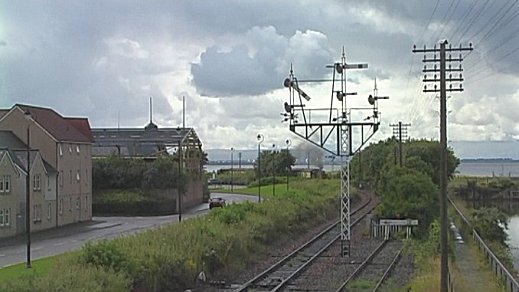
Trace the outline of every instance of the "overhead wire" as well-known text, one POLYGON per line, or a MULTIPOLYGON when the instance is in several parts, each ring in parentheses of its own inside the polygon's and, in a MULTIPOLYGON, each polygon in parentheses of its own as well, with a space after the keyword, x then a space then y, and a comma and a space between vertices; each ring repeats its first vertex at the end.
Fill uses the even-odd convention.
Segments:
POLYGON ((477 4, 480 0, 475 0, 477 1, 473 4, 475 5, 470 5, 470 6, 462 17, 453 33, 452 34, 452 38, 453 40, 455 35, 456 36, 461 29, 465 21, 472 11, 473 9, 477 4))
MULTIPOLYGON (((437 0, 435 4, 434 8, 431 14, 420 35, 420 40, 419 38, 418 44, 419 44, 423 41, 425 33, 427 30, 438 8, 440 0, 437 0)), ((414 62, 415 58, 411 58, 411 64, 409 70, 408 75, 405 92, 404 95, 407 100, 408 97, 408 90, 409 84, 411 77, 412 70, 414 66, 414 62)), ((409 114, 412 116, 415 109, 414 103, 411 107, 411 111, 409 114)), ((414 102, 414 98, 413 101, 414 102)))
POLYGON ((456 4, 452 10, 451 9, 455 1, 451 1, 450 6, 448 7, 446 12, 440 23, 444 24, 442 27, 441 31, 437 34, 436 38, 437 40, 441 38, 439 37, 442 37, 444 31, 451 19, 458 7, 461 0, 457 0, 456 3, 456 4))
MULTIPOLYGON (((476 12, 474 16, 468 23, 465 28, 461 33, 459 37, 457 42, 461 42, 462 39, 464 35, 466 35, 471 28, 474 23, 481 15, 490 1, 491 0, 486 0, 484 4, 480 7, 479 11, 476 12)), ((454 39, 456 39, 455 37, 454 39)))

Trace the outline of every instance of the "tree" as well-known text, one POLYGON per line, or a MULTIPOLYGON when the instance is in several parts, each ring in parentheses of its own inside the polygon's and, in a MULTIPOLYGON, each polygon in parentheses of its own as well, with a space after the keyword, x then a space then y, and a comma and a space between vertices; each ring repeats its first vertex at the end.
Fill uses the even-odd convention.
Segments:
POLYGON ((170 188, 177 188, 184 190, 186 183, 186 178, 185 174, 179 172, 178 161, 174 156, 162 156, 151 162, 147 162, 141 159, 126 159, 113 156, 106 158, 93 160, 92 173, 93 171, 93 188, 98 189, 131 189, 144 188, 148 189, 155 188, 163 189, 170 188))
MULTIPOLYGON (((406 143, 406 157, 411 157, 415 156, 420 158, 423 161, 429 164, 433 168, 432 175, 432 181, 439 185, 440 179, 440 149, 441 145, 436 141, 419 140, 415 140, 410 143, 406 143)), ((447 174, 449 178, 452 178, 455 170, 460 162, 458 158, 454 155, 453 151, 449 148, 447 151, 447 174)))
MULTIPOLYGON (((261 154, 260 169, 262 177, 266 176, 281 175, 285 175, 290 172, 292 167, 295 163, 295 157, 289 152, 285 149, 273 152, 265 149, 261 154)), ((254 166, 257 172, 257 165, 254 166)))
POLYGON ((438 214, 439 209, 438 198, 438 187, 432 182, 431 178, 422 172, 412 169, 395 167, 382 174, 377 192, 382 198, 381 203, 377 208, 376 212, 380 217, 387 218, 409 218, 418 219, 420 225, 426 228, 418 228, 425 232, 429 225, 438 214))

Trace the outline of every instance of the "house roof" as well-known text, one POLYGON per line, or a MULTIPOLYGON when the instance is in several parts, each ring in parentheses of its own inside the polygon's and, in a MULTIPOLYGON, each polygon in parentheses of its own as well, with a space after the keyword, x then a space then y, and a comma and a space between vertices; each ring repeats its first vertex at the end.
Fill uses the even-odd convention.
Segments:
MULTIPOLYGON (((21 150, 14 150, 11 152, 15 155, 13 159, 26 173, 27 169, 27 151, 21 150)), ((30 153, 30 157, 31 165, 34 165, 36 157, 38 156, 38 151, 36 150, 31 150, 30 153)), ((43 163, 46 170, 51 173, 56 173, 57 171, 48 163, 42 158, 43 163)))
POLYGON ((94 142, 94 138, 92 133, 91 130, 89 122, 87 118, 65 118, 65 120, 66 120, 70 123, 87 138, 92 142, 94 142))
POLYGON ((91 130, 95 140, 92 149, 92 155, 97 156, 118 155, 144 157, 155 156, 165 151, 166 147, 175 147, 180 143, 186 147, 201 147, 201 143, 193 128, 167 128, 149 127, 149 125, 145 128, 95 128, 91 130))
MULTIPOLYGON (((27 145, 23 142, 10 131, 4 131, 0 130, 0 157, 7 153, 9 154, 14 163, 18 165, 23 171, 27 171, 27 145)), ((30 160, 33 164, 37 156, 39 150, 31 149, 30 152, 30 160)), ((56 170, 48 163, 43 159, 42 160, 45 167, 48 172, 56 172, 56 170)))
POLYGON ((9 110, 7 109, 0 109, 0 118, 5 115, 5 114, 9 112, 9 110))
POLYGON ((55 139, 59 141, 82 142, 86 142, 90 143, 93 142, 92 136, 90 132, 90 127, 86 118, 65 118, 53 110, 54 109, 19 104, 14 105, 25 112, 29 112, 33 120, 49 132, 55 139))

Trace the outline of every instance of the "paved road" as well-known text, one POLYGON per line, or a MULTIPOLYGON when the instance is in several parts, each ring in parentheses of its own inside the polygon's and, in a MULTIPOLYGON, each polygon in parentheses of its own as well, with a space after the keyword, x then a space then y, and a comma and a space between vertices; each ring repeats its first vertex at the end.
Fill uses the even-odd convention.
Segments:
MULTIPOLYGON (((37 233, 32 236, 31 253, 31 258, 36 259, 50 256, 66 252, 66 251, 79 249, 87 242, 93 240, 108 239, 136 233, 143 230, 154 228, 164 225, 178 222, 178 215, 169 215, 167 216, 145 217, 94 217, 92 222, 86 222, 67 226, 53 230, 37 233)), ((0 243, 0 268, 23 262, 26 260, 26 243, 23 239, 5 240, 0 243)), ((239 203, 247 200, 256 202, 257 198, 253 196, 235 194, 217 193, 212 193, 210 197, 223 197, 228 204, 233 203, 239 203)), ((205 214, 209 211, 207 204, 201 204, 189 209, 182 216, 182 220, 205 214)))

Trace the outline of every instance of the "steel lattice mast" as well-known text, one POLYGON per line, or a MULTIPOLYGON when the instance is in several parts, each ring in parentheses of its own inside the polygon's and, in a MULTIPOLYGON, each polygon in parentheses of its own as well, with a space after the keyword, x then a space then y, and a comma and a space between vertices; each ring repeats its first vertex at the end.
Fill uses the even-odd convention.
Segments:
POLYGON ((284 104, 284 121, 289 122, 289 127, 292 132, 335 156, 341 156, 341 256, 348 256, 350 252, 351 232, 350 213, 350 162, 352 157, 374 134, 378 130, 380 113, 378 109, 378 99, 386 99, 388 98, 369 95, 368 101, 371 106, 362 108, 348 108, 347 103, 347 96, 354 95, 358 93, 346 91, 346 71, 352 69, 366 69, 368 64, 348 64, 343 50, 341 61, 325 67, 333 69, 332 78, 328 80, 298 80, 295 76, 291 67, 289 77, 284 80, 284 86, 289 89, 289 101, 284 104), (310 101, 310 96, 300 88, 300 84, 307 82, 328 82, 332 82, 332 89, 329 108, 308 108, 305 103, 310 101), (352 120, 352 110, 361 115, 368 113, 367 117, 363 116, 358 122, 352 120), (339 102, 339 106, 334 106, 335 99, 339 102), (353 139, 354 134, 361 137, 353 139))

